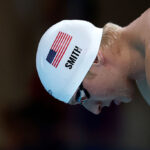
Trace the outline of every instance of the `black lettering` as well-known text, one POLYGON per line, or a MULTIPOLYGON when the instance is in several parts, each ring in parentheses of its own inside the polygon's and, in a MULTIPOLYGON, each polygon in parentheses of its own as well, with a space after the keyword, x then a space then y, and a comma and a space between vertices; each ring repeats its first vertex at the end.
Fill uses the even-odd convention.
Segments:
POLYGON ((76 45, 74 50, 79 53, 81 53, 82 49, 81 49, 77 46, 76 45))
POLYGON ((70 69, 72 69, 72 65, 71 65, 68 63, 66 63, 65 66, 66 67, 70 69))
POLYGON ((69 57, 69 60, 67 62, 73 65, 74 65, 74 64, 76 60, 71 57, 69 57))
POLYGON ((76 54, 74 55, 79 56, 79 54, 78 54, 73 51, 72 54, 76 54))
POLYGON ((82 49, 81 49, 77 46, 75 46, 74 51, 73 49, 72 53, 67 62, 65 65, 65 67, 70 68, 68 69, 72 69, 73 66, 78 58, 80 53, 81 53, 82 49))
POLYGON ((72 56, 75 60, 76 59, 78 58, 76 57, 75 56, 71 54, 71 58, 72 56))

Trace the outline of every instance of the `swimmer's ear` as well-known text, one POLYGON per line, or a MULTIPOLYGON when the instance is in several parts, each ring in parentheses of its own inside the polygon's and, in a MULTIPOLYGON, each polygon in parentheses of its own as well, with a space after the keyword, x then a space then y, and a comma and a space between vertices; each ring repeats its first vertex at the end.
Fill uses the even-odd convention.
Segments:
POLYGON ((100 60, 100 64, 104 65, 105 61, 103 53, 101 50, 99 50, 98 55, 100 60))
POLYGON ((95 66, 96 65, 100 64, 98 65, 104 65, 105 60, 101 50, 101 48, 98 53, 94 62, 95 66))

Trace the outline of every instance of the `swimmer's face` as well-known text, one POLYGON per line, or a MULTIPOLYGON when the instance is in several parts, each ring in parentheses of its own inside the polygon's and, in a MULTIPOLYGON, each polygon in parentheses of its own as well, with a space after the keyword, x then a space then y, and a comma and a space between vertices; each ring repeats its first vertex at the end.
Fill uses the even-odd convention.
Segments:
POLYGON ((109 107, 112 101, 113 101, 118 105, 122 102, 128 102, 130 101, 129 96, 130 98, 130 92, 132 89, 132 83, 131 83, 116 70, 112 68, 109 68, 109 69, 106 67, 102 68, 102 72, 98 74, 99 75, 92 79, 85 78, 83 82, 83 85, 85 89, 89 92, 91 96, 90 99, 83 101, 83 106, 90 111, 96 114, 98 114, 100 113, 102 108, 105 106, 109 107))
MULTIPOLYGON (((94 63, 89 71, 96 74, 93 78, 87 77, 84 79, 82 83, 84 88, 87 90, 90 95, 90 98, 85 100, 83 100, 82 104, 86 109, 95 114, 99 114, 104 106, 110 106, 111 102, 114 101, 117 105, 123 102, 127 103, 128 102, 131 100, 130 97, 131 93, 133 90, 133 85, 131 81, 127 78, 125 73, 119 70, 117 66, 113 64, 105 63, 103 65, 94 63)), ((77 90, 70 102, 72 104, 78 104, 78 103, 75 98, 77 93, 77 90)))

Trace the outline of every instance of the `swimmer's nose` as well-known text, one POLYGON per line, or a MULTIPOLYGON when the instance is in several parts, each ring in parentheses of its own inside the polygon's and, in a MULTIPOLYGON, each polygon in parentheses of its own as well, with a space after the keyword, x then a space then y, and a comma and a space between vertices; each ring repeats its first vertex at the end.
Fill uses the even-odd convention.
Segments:
POLYGON ((102 107, 103 106, 99 105, 91 112, 94 113, 96 115, 100 114, 102 109, 102 107))
POLYGON ((102 105, 99 101, 99 103, 89 103, 91 102, 87 103, 86 102, 82 104, 87 110, 96 115, 100 114, 102 109, 102 105))

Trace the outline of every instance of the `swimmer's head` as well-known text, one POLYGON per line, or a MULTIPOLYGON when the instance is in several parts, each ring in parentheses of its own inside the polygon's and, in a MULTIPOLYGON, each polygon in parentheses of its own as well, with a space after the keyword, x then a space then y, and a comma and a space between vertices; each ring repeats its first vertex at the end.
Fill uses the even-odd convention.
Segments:
POLYGON ((90 23, 85 21, 75 20, 70 21, 66 20, 60 22, 48 29, 41 39, 38 48, 36 60, 37 71, 41 81, 46 90, 54 97, 66 103, 75 104, 83 104, 83 106, 91 112, 95 114, 99 114, 102 107, 110 105, 113 100, 117 105, 121 102, 129 102, 132 94, 133 88, 132 82, 126 77, 127 69, 125 65, 128 60, 127 58, 123 59, 122 55, 126 55, 126 51, 122 51, 118 46, 121 42, 121 27, 117 25, 110 23, 106 24, 103 29, 96 27, 90 23))
POLYGON ((129 69, 127 65, 128 63, 129 58, 128 51, 126 51, 126 45, 123 43, 121 35, 122 33, 122 29, 120 26, 110 23, 109 23, 104 26, 102 38, 100 48, 95 60, 92 65, 89 71, 84 79, 82 83, 82 88, 78 88, 74 95, 70 101, 69 103, 73 105, 78 104, 82 104, 86 109, 95 114, 99 114, 100 113, 102 108, 106 106, 107 108, 114 100, 114 103, 118 105, 122 102, 126 103, 131 101, 132 94, 134 93, 135 85, 127 76, 128 76, 129 69), (77 99, 80 95, 80 101, 77 99), (120 48, 120 44, 124 46, 120 48), (86 93, 89 93, 87 94, 91 97, 88 97, 86 93))
POLYGON ((96 57, 99 50, 103 30, 94 26, 94 25, 89 22, 85 21, 77 20, 64 20, 54 25, 47 30, 42 37, 39 43, 36 58, 36 65, 38 74, 41 81, 43 85, 47 92, 57 99, 58 99, 66 103, 68 103, 82 82, 93 63, 96 57))

